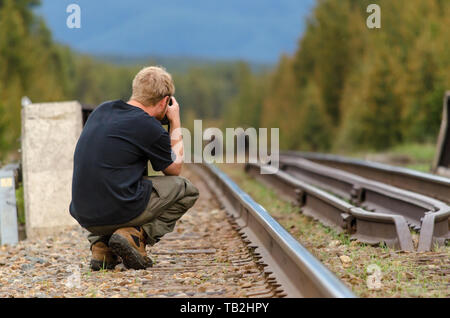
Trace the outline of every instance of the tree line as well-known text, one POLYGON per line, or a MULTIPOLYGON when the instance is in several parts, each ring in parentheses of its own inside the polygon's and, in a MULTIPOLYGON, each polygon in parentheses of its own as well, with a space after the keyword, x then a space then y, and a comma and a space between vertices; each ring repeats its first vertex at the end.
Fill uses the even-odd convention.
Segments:
MULTIPOLYGON (((26 95, 34 102, 46 102, 70 100, 77 100, 84 104, 94 106, 106 100, 122 99, 126 101, 130 97, 132 80, 136 73, 143 67, 149 65, 161 65, 154 59, 140 60, 136 62, 127 63, 123 61, 113 62, 107 58, 98 58, 75 52, 68 47, 55 42, 43 19, 33 13, 33 9, 40 4, 40 0, 0 0, 0 161, 13 153, 17 160, 17 151, 20 147, 21 119, 21 98, 26 95)), ((163 64, 173 76, 176 84, 176 96, 182 106, 181 111, 187 127, 192 125, 194 119, 202 118, 220 121, 230 98, 238 93, 238 86, 240 70, 248 65, 242 62, 200 62, 189 59, 163 59, 163 64)))
MULTIPOLYGON (((299 40, 297 51, 292 55, 282 56, 275 67, 258 70, 245 62, 191 63, 188 59, 182 67, 165 66, 173 75, 176 86, 176 96, 182 106, 183 125, 190 129, 194 119, 204 119, 218 127, 280 127, 280 146, 284 149, 327 151, 382 149, 404 142, 433 142, 438 134, 444 91, 450 88, 450 2, 446 0, 377 0, 381 10, 381 29, 370 29, 365 25, 368 14, 365 9, 373 0, 318 0, 315 8, 307 20, 305 31, 299 40)), ((26 95, 34 102, 77 100, 86 104, 97 105, 106 100, 130 98, 132 78, 142 66, 158 64, 154 59, 134 64, 116 63, 75 52, 69 48, 55 42, 43 19, 33 14, 33 8, 39 5, 39 0, 0 0, 0 160, 20 147, 20 99, 26 95)))
POLYGON ((280 143, 282 148, 316 151, 331 151, 380 150, 405 142, 434 142, 439 131, 444 91, 450 89, 450 1, 442 0, 380 0, 375 2, 381 7, 381 29, 370 29, 365 25, 369 13, 365 12, 372 0, 319 0, 307 23, 306 29, 299 42, 297 51, 291 56, 283 56, 272 74, 263 78, 246 74, 242 79, 239 95, 232 101, 229 121, 234 124, 239 122, 247 126, 280 127, 280 143))

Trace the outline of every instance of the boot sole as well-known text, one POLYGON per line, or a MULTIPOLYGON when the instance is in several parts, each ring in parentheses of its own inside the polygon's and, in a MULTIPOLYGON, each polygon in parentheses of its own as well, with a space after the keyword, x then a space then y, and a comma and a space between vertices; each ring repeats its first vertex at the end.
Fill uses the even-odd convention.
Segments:
POLYGON ((108 264, 110 263, 105 263, 102 261, 92 259, 90 264, 90 268, 95 271, 98 271, 104 269, 111 270, 115 268, 115 266, 119 263, 108 264))
POLYGON ((113 234, 110 239, 108 244, 112 251, 121 257, 124 264, 127 268, 137 269, 144 269, 152 266, 152 262, 147 260, 133 247, 130 244, 127 240, 120 235, 116 234, 113 234))

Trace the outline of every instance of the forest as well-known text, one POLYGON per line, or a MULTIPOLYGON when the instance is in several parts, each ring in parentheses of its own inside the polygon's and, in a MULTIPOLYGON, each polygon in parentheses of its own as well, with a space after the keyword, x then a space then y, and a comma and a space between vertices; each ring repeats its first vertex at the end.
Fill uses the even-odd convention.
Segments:
MULTIPOLYGON (((373 0, 319 0, 308 19, 304 33, 299 37, 297 51, 292 55, 282 56, 277 64, 271 67, 256 67, 244 61, 192 63, 187 59, 181 66, 163 64, 173 75, 176 87, 176 96, 181 106, 184 126, 190 128, 194 119, 202 119, 216 127, 280 127, 280 146, 284 149, 331 152, 346 150, 380 150, 407 142, 435 142, 439 130, 444 92, 450 89, 450 2, 446 0, 380 0, 375 2, 381 7, 381 29, 370 29, 365 25, 368 14, 365 9, 373 0)), ((77 100, 85 104, 96 105, 106 100, 130 98, 132 77, 145 65, 158 64, 158 60, 152 59, 139 63, 120 63, 79 53, 54 41, 45 21, 33 13, 33 8, 39 5, 39 0, 0 0, 0 160, 8 161, 16 155, 20 145, 20 128, 21 98, 26 95, 34 102, 77 100)))
POLYGON ((297 52, 292 56, 283 56, 274 71, 266 78, 250 76, 242 82, 239 95, 233 99, 230 109, 230 122, 249 126, 280 127, 280 144, 282 148, 316 151, 330 151, 381 150, 403 143, 418 142, 435 142, 439 130, 444 92, 450 89, 450 2, 445 0, 416 0, 376 1, 381 8, 381 29, 370 29, 366 26, 367 6, 374 1, 364 0, 320 0, 308 20, 306 31, 299 40, 297 52), (244 107, 248 116, 238 115, 244 107))

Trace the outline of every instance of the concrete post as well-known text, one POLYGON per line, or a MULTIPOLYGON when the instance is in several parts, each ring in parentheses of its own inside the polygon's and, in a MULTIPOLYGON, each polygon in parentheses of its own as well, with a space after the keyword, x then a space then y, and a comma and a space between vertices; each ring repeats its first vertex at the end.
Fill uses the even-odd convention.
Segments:
POLYGON ((22 110, 22 164, 27 238, 33 238, 51 234, 60 231, 65 228, 77 224, 68 211, 71 198, 71 191, 73 168, 73 157, 76 144, 82 129, 82 113, 80 103, 74 102, 68 102, 33 104, 27 105, 22 110))

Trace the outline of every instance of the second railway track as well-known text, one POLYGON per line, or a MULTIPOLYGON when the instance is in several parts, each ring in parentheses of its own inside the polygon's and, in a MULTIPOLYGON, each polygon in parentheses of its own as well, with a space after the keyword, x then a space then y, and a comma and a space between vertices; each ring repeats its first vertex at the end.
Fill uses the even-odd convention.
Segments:
MULTIPOLYGON (((354 236, 364 242, 370 243, 385 242, 389 245, 398 247, 405 250, 413 250, 413 245, 407 226, 408 224, 412 229, 421 231, 418 247, 418 251, 428 251, 435 245, 444 245, 446 240, 450 238, 448 222, 450 215, 450 208, 446 203, 425 195, 423 190, 419 193, 400 188, 393 186, 392 176, 388 177, 389 173, 386 166, 381 172, 375 169, 374 164, 361 162, 357 164, 352 161, 327 155, 287 152, 280 155, 280 167, 282 172, 270 175, 266 175, 265 180, 279 185, 280 181, 284 186, 302 192, 290 195, 298 203, 306 205, 306 211, 324 223, 339 228, 349 230, 356 230, 354 236), (326 209, 306 203, 307 193, 311 196, 312 190, 305 191, 305 187, 297 181, 305 182, 329 191, 346 200, 345 202, 322 196, 322 202, 333 202, 334 212, 330 212, 330 208, 326 209), (367 178, 373 175, 378 175, 377 182, 367 178), (363 167, 361 171, 371 170, 370 174, 360 172, 359 167, 363 167), (380 182, 384 174, 386 182, 380 182), (359 176, 347 171, 358 172, 359 176), (295 179, 288 180, 290 175, 295 179), (346 169, 340 166, 344 165, 346 169)), ((421 179, 416 179, 416 183, 423 179, 425 188, 429 189, 428 183, 441 188, 440 193, 448 191, 443 185, 444 178, 437 178, 423 174, 419 174, 421 179)), ((397 172, 396 178, 400 179, 399 175, 407 175, 408 179, 419 178, 416 173, 404 169, 399 171, 392 167, 391 170, 397 172)), ((264 168, 249 164, 246 169, 255 171, 264 168)), ((421 188, 417 185, 409 189, 421 188)))
POLYGON ((314 162, 345 171, 373 180, 385 183, 414 192, 429 196, 450 204, 450 178, 440 176, 399 167, 373 162, 366 161, 358 159, 348 158, 336 155, 304 152, 287 151, 280 154, 280 159, 291 158, 289 159, 303 158, 314 162))

